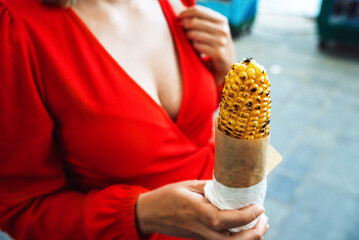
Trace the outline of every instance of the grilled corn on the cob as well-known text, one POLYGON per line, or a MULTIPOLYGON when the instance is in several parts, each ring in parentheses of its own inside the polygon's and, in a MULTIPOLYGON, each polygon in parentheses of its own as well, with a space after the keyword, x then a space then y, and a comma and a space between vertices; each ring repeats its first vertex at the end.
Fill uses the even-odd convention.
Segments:
POLYGON ((225 134, 235 138, 246 139, 259 139, 269 135, 270 131, 269 123, 271 114, 271 100, 269 96, 270 92, 270 82, 263 66, 259 65, 253 58, 246 58, 240 63, 234 63, 224 79, 225 83, 223 88, 218 121, 218 128, 225 134))

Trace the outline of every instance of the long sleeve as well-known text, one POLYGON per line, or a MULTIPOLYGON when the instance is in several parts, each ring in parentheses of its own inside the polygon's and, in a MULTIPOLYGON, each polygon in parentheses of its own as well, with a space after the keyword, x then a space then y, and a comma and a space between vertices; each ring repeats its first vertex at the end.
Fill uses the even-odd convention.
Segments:
POLYGON ((0 228, 16 239, 138 239, 135 223, 135 205, 138 195, 148 190, 138 186, 114 185, 87 193, 78 192, 71 189, 71 183, 67 181, 61 152, 53 136, 55 124, 46 105, 46 101, 41 82, 41 70, 37 63, 37 57, 29 37, 20 20, 16 18, 7 8, 0 3, 0 228))

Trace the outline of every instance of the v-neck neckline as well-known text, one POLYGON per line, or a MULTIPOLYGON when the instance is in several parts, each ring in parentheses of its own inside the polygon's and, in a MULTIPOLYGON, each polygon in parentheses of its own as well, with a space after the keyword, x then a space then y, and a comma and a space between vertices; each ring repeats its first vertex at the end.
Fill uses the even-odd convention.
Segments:
MULTIPOLYGON (((180 107, 176 120, 172 120, 172 119, 164 108, 160 105, 138 84, 121 66, 107 50, 87 26, 83 20, 79 16, 71 7, 67 8, 67 11, 71 17, 75 20, 79 27, 89 38, 89 39, 107 58, 125 77, 140 93, 144 95, 155 108, 164 116, 175 131, 184 139, 189 142, 193 146, 197 146, 179 129, 179 124, 183 116, 187 100, 187 78, 184 73, 186 72, 183 68, 184 54, 179 37, 178 37, 175 29, 173 29, 177 26, 173 24, 173 20, 170 13, 164 11, 165 5, 164 7, 165 2, 163 0, 159 0, 160 7, 165 18, 173 40, 176 53, 176 57, 179 65, 181 75, 182 89, 182 97, 180 107)), ((169 11, 172 11, 174 15, 174 13, 172 7, 169 11)))

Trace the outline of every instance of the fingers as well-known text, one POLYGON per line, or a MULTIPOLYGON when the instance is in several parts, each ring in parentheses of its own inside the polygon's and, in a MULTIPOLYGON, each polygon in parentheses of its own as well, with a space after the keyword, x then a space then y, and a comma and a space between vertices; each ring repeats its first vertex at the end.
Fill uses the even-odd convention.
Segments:
POLYGON ((222 222, 224 229, 228 229, 235 228, 241 226, 243 226, 253 221, 258 217, 264 212, 264 208, 260 206, 254 205, 252 205, 247 207, 240 210, 227 210, 219 211, 217 215, 218 219, 222 222))
POLYGON ((260 206, 256 205, 252 205, 247 207, 240 210, 224 210, 220 211, 206 200, 203 200, 201 204, 197 204, 196 208, 198 212, 197 216, 199 221, 211 228, 217 231, 221 231, 242 226, 248 224, 254 220, 264 212, 264 208, 260 206))
MULTIPOLYGON (((229 43, 230 31, 228 23, 219 23, 219 21, 210 21, 207 19, 196 17, 191 18, 187 18, 181 19, 182 26, 186 31, 187 37, 194 42, 208 45, 214 48, 225 47, 229 43)), ((220 20, 223 22, 225 20, 220 20)))
POLYGON ((187 18, 193 18, 195 17, 205 19, 214 22, 224 22, 228 20, 224 17, 224 16, 217 12, 208 8, 199 5, 195 5, 194 7, 187 8, 187 9, 180 13, 178 17, 180 21, 181 20, 187 18))
POLYGON ((180 21, 183 28, 188 31, 190 30, 194 30, 194 29, 211 33, 222 33, 223 35, 227 34, 227 33, 229 29, 225 28, 226 25, 223 25, 209 21, 204 19, 198 18, 186 18, 180 21))
POLYGON ((203 54, 208 55, 212 60, 216 60, 218 58, 222 55, 223 48, 217 48, 205 43, 198 42, 194 42, 193 45, 194 49, 199 52, 203 54))
POLYGON ((264 215, 262 216, 261 216, 258 222, 254 228, 249 230, 245 230, 238 233, 233 234, 232 236, 234 239, 249 240, 259 240, 263 239, 263 237, 268 229, 269 225, 268 224, 268 218, 264 215))

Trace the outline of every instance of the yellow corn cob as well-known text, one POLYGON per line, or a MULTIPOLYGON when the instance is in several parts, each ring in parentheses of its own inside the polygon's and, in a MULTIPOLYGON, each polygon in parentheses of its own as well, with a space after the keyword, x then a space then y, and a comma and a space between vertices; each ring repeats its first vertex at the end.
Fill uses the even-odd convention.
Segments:
POLYGON ((253 58, 246 58, 240 63, 234 63, 224 79, 225 83, 223 88, 218 121, 218 128, 225 134, 235 138, 246 139, 259 139, 269 135, 270 131, 269 121, 270 123, 271 101, 269 96, 270 92, 270 82, 263 66, 259 65, 253 58))

